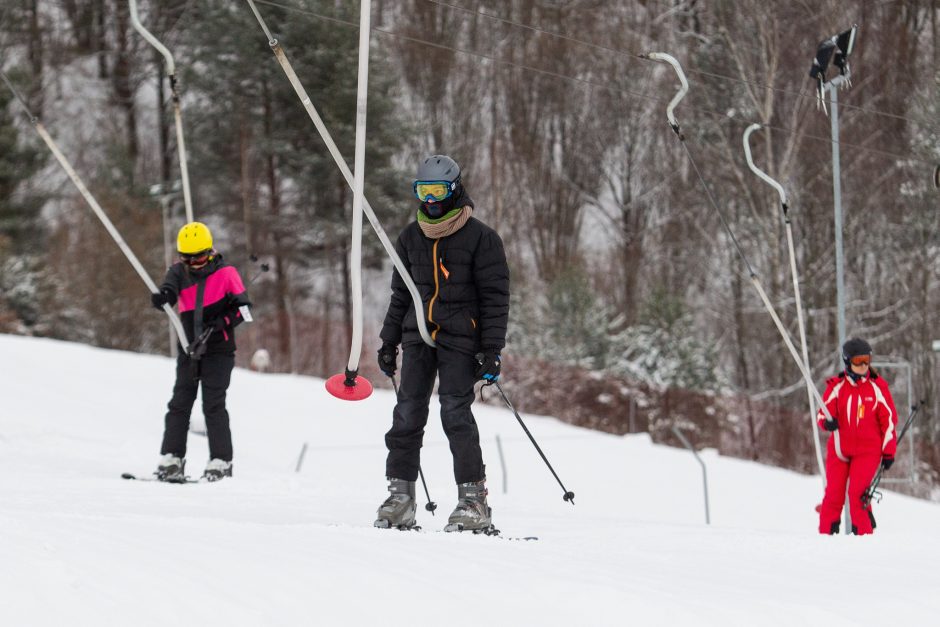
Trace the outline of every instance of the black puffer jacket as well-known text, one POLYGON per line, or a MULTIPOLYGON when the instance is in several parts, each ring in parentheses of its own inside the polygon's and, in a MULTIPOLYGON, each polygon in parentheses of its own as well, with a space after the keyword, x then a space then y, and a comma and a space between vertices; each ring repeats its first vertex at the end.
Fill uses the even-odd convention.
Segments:
POLYGON ((251 306, 244 284, 236 268, 224 262, 221 255, 216 252, 205 267, 197 270, 190 269, 179 261, 168 269, 161 290, 168 290, 177 296, 181 321, 189 341, 195 341, 207 326, 220 318, 226 323, 220 332, 211 334, 206 344, 208 353, 230 353, 236 350, 234 330, 243 320, 240 310, 241 306, 251 306))
MULTIPOLYGON (((415 220, 403 230, 396 243, 396 250, 414 280, 422 299, 429 330, 437 344, 471 355, 486 349, 500 350, 504 347, 509 313, 509 270, 502 241, 495 231, 472 216, 461 229, 452 235, 437 240, 426 237, 415 220)), ((384 342, 409 344, 422 343, 411 295, 396 269, 392 278, 392 296, 380 336, 384 342)))

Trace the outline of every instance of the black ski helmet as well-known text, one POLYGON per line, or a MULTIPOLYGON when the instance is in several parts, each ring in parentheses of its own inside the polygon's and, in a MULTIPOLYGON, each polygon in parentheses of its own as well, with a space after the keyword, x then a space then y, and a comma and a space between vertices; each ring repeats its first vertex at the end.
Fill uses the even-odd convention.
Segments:
POLYGON ((872 348, 868 342, 859 338, 853 338, 846 341, 842 348, 842 358, 847 368, 852 357, 864 355, 872 355, 872 348))
POLYGON ((418 168, 415 181, 444 181, 453 183, 460 181, 460 169, 457 163, 450 157, 446 155, 432 155, 423 160, 418 168))

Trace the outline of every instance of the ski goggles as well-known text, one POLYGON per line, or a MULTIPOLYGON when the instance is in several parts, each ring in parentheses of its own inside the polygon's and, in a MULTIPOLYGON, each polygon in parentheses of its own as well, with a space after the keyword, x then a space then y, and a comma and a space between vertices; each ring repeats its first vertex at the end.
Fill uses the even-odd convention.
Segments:
POLYGON ((179 257, 183 263, 189 266, 201 266, 208 262, 212 250, 206 250, 195 253, 179 253, 179 257))
POLYGON ((871 361, 871 355, 858 355, 850 358, 849 361, 851 365, 855 366, 870 365, 871 361))
POLYGON ((417 198, 423 202, 439 202, 444 200, 452 194, 456 186, 456 182, 444 181, 415 181, 414 186, 414 190, 417 198))

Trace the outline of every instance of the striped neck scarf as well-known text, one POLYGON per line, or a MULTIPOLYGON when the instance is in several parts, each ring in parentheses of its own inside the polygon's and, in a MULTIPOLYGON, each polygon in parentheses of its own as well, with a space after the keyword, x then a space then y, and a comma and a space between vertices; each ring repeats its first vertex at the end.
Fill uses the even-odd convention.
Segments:
POLYGON ((471 216, 473 208, 470 204, 462 207, 454 209, 438 219, 432 219, 419 210, 417 216, 418 223, 425 236, 431 239, 439 239, 451 235, 456 232, 465 225, 471 216))

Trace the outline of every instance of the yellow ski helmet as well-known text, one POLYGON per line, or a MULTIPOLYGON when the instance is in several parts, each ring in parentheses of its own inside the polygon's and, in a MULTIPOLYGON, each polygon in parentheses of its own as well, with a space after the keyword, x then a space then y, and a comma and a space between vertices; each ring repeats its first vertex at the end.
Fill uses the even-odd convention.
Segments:
POLYGON ((185 225, 179 230, 177 241, 177 249, 180 254, 190 255, 211 250, 213 246, 212 236, 210 231, 205 224, 198 222, 193 222, 185 225))

